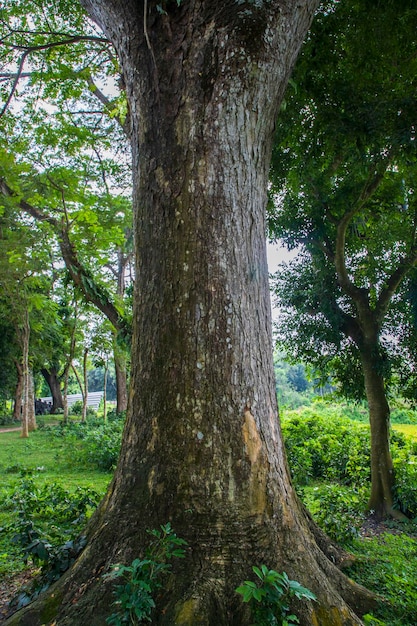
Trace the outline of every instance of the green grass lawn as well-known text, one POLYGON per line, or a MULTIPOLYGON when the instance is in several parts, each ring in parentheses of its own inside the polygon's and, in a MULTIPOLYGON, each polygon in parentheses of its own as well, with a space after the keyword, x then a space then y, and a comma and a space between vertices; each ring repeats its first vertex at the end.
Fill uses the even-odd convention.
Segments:
MULTIPOLYGON (((0 429, 0 470, 2 478, 0 489, 0 530, 13 520, 13 510, 8 506, 2 506, 19 486, 23 475, 33 473, 37 487, 58 484, 73 492, 78 487, 89 487, 103 495, 112 476, 112 472, 104 472, 87 463, 79 462, 79 449, 87 444, 82 440, 59 436, 61 429, 57 427, 53 431, 40 429, 25 439, 20 438, 20 431, 5 432, 0 429)), ((415 585, 417 578, 417 557, 416 524, 397 525, 391 530, 389 523, 385 524, 382 534, 360 537, 344 546, 356 555, 357 561, 347 574, 355 580, 384 597, 385 601, 375 612, 375 619, 368 617, 367 625, 383 624, 387 626, 416 626, 417 592, 415 585)), ((24 569, 25 565, 17 547, 10 542, 10 533, 0 531, 0 580, 24 569)), ((314 480, 303 488, 304 501, 315 515, 318 511, 317 493, 328 483, 314 480)), ((395 423, 392 427, 408 436, 417 437, 417 425, 395 423)), ((105 448, 108 435, 100 439, 91 439, 88 444, 101 450, 105 448)), ((345 520, 339 510, 330 510, 328 517, 334 516, 336 525, 345 520)))
POLYGON ((51 445, 51 438, 47 431, 38 431, 31 433, 29 438, 23 440, 20 436, 20 431, 6 432, 0 432, 0 471, 2 475, 2 489, 8 488, 18 482, 21 470, 37 470, 40 482, 57 481, 67 488, 79 486, 92 487, 98 491, 104 492, 113 474, 96 470, 79 468, 75 471, 69 464, 67 454, 64 455, 66 443, 65 439, 53 441, 55 445, 51 445))
POLYGON ((395 423, 391 425, 393 429, 394 430, 398 431, 414 439, 417 439, 417 425, 415 424, 395 424, 395 423))
POLYGON ((24 439, 20 438, 20 431, 4 432, 0 431, 0 468, 1 476, 0 499, 0 577, 9 575, 24 568, 25 564, 19 554, 18 547, 10 543, 10 534, 3 530, 10 522, 14 515, 2 505, 20 483, 24 474, 33 472, 36 478, 36 484, 41 488, 44 484, 59 485, 72 492, 78 487, 89 487, 104 495, 113 473, 100 471, 95 469, 71 466, 68 460, 70 456, 65 448, 69 443, 64 439, 53 438, 47 431, 40 430, 30 434, 29 438, 24 439))

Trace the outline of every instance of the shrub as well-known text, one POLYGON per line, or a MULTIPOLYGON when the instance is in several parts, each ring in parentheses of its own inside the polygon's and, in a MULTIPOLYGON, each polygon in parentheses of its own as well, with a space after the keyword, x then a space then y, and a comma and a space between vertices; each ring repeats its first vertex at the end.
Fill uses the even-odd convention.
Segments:
POLYGON ((417 518, 417 457, 409 447, 404 447, 401 449, 397 449, 393 459, 395 475, 395 501, 396 507, 408 516, 412 518, 417 518))
POLYGON ((366 506, 368 494, 366 489, 362 488, 358 490, 341 486, 336 484, 324 485, 314 490, 313 502, 309 503, 311 508, 312 514, 315 520, 322 529, 334 540, 340 543, 350 543, 353 539, 358 537, 360 529, 365 519, 364 510, 366 506))
POLYGON ((3 509, 9 511, 12 519, 2 530, 11 537, 11 542, 19 546, 22 557, 25 562, 30 561, 41 568, 41 580, 31 591, 23 590, 15 600, 15 607, 19 608, 25 605, 42 590, 62 575, 69 567, 84 546, 85 540, 80 533, 92 511, 96 508, 101 496, 90 488, 77 488, 73 493, 58 484, 38 486, 34 475, 27 473, 13 493, 2 500, 3 509))
POLYGON ((116 600, 114 604, 117 610, 106 619, 107 623, 116 626, 124 624, 138 624, 144 621, 151 621, 151 614, 155 604, 153 597, 154 592, 162 586, 161 578, 172 570, 170 561, 174 558, 183 558, 185 554, 184 546, 188 543, 184 540, 179 538, 172 530, 170 522, 157 529, 147 532, 153 537, 143 559, 136 559, 129 565, 118 564, 113 566, 113 571, 103 577, 110 579, 120 579, 121 583, 115 589, 116 600))
POLYGON ((340 482, 347 485, 360 486, 370 481, 370 453, 369 428, 363 424, 336 415, 324 417, 313 408, 307 408, 301 414, 293 413, 286 417, 282 422, 283 435, 292 477, 297 485, 305 485, 315 479, 340 482))
POLYGON ((95 419, 85 423, 67 424, 55 430, 54 436, 65 439, 67 444, 62 452, 62 456, 68 462, 69 466, 94 467, 102 471, 111 471, 116 467, 120 451, 122 433, 124 424, 123 419, 115 419, 104 423, 102 419, 95 419))
POLYGON ((310 600, 315 600, 316 596, 310 591, 301 585, 297 581, 291 580, 285 572, 279 573, 274 570, 270 570, 264 565, 259 568, 255 566, 252 569, 258 579, 257 583, 247 580, 235 590, 242 596, 243 601, 250 605, 255 626, 296 626, 299 622, 298 618, 290 612, 289 602, 293 598, 310 600))
POLYGON ((83 404, 82 400, 76 400, 71 406, 69 409, 69 414, 73 415, 77 415, 79 416, 82 414, 83 404))

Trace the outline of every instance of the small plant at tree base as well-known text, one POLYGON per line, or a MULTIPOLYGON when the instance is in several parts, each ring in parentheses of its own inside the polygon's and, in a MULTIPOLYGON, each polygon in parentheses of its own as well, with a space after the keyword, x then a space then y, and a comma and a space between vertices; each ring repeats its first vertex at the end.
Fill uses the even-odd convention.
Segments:
POLYGON ((169 522, 157 529, 147 531, 153 538, 142 559, 135 559, 129 566, 118 564, 113 566, 113 571, 103 577, 111 579, 120 578, 124 581, 115 590, 116 600, 113 604, 119 609, 106 619, 107 623, 114 626, 120 626, 124 624, 137 625, 144 621, 151 622, 151 613, 155 606, 155 602, 153 598, 153 593, 162 586, 161 577, 170 571, 172 566, 169 562, 174 558, 183 558, 186 552, 181 546, 187 545, 186 541, 180 538, 173 532, 169 522))
POLYGON ((254 626, 294 626, 300 623, 295 614, 290 614, 289 601, 294 597, 298 599, 315 600, 316 596, 309 590, 296 581, 290 580, 285 572, 281 573, 268 569, 264 564, 259 568, 255 566, 252 569, 260 581, 246 581, 235 590, 242 595, 243 601, 250 604, 254 620, 254 626))

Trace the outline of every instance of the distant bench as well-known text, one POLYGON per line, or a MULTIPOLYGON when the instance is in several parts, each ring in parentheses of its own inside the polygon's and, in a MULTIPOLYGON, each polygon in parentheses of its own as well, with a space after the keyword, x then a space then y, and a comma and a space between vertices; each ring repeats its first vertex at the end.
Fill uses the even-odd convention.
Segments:
MULTIPOLYGON (((92 408, 97 411, 102 400, 104 395, 104 391, 94 392, 88 393, 87 398, 87 406, 92 408)), ((67 397, 68 408, 70 408, 76 401, 83 401, 82 394, 69 394, 67 397)), ((45 397, 40 399, 43 403, 48 404, 49 402, 52 407, 52 397, 45 397)))

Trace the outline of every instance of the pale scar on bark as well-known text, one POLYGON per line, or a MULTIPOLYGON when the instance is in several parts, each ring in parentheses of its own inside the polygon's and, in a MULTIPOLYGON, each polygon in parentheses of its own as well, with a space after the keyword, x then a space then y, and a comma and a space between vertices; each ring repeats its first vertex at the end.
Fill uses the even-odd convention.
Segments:
POLYGON ((254 417, 247 405, 244 411, 244 423, 242 427, 243 437, 247 453, 252 464, 256 464, 260 452, 262 448, 262 444, 256 425, 254 417))
POLYGON ((244 422, 242 428, 243 437, 247 454, 251 463, 251 473, 249 485, 249 509, 252 514, 257 515, 263 514, 267 505, 266 488, 268 469, 268 465, 263 462, 262 442, 258 431, 254 417, 247 405, 244 411, 244 422))

